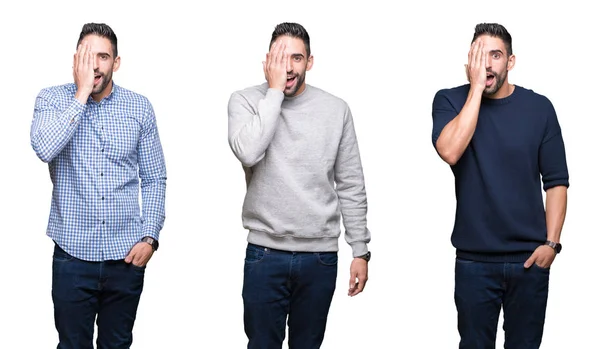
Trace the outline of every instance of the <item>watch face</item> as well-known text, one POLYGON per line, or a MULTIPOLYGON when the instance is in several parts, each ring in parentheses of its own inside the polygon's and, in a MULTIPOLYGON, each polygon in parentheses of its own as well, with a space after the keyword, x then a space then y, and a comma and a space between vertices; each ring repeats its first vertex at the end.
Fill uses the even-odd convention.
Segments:
POLYGON ((555 248, 557 253, 561 253, 560 252, 562 249, 562 245, 559 243, 557 243, 555 248))

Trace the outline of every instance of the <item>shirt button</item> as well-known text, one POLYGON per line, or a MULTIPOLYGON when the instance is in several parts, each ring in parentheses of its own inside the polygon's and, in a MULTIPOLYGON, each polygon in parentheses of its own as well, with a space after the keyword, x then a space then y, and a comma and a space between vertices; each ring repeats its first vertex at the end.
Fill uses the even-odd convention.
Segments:
POLYGON ((104 197, 100 198, 103 200, 104 200, 104 197))
POLYGON ((103 173, 99 174, 102 176, 103 176, 103 173))
POLYGON ((101 152, 104 152, 104 149, 101 149, 101 152))
POLYGON ((102 224, 105 224, 105 221, 103 219, 102 224))

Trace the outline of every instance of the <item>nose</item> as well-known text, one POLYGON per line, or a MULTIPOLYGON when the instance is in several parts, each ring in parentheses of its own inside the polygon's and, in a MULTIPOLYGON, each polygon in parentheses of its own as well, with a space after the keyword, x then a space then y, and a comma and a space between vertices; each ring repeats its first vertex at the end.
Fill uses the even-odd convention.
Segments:
POLYGON ((94 70, 97 70, 99 66, 99 57, 96 55, 94 55, 93 60, 94 68, 93 66, 94 70))
POLYGON ((286 64, 286 70, 288 73, 292 72, 292 57, 289 57, 286 64))

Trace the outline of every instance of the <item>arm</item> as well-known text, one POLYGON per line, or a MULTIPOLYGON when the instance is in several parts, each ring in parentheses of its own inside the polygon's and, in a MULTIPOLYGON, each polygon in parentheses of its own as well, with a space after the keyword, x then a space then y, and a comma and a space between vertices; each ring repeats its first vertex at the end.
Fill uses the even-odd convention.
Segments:
POLYGON ((228 113, 229 117, 228 136, 230 146, 236 156, 245 167, 252 167, 263 158, 268 147, 274 136, 281 111, 281 107, 284 97, 284 92, 287 80, 287 70, 288 56, 283 43, 275 42, 263 63, 263 69, 269 88, 264 98, 259 101, 256 112, 244 97, 237 93, 232 94, 229 101, 228 113))
POLYGON ((434 123, 434 131, 433 140, 436 150, 442 159, 450 165, 456 164, 463 154, 471 140, 475 131, 483 92, 486 85, 486 61, 487 51, 483 49, 483 45, 479 40, 474 42, 468 55, 469 61, 467 68, 469 81, 471 82, 471 87, 468 94, 467 99, 461 111, 456 115, 454 111, 439 100, 438 95, 434 101, 433 113, 434 123))
POLYGON ((53 160, 71 140, 79 124, 85 108, 86 107, 73 97, 72 103, 64 110, 60 110, 52 101, 54 97, 48 90, 42 90, 37 97, 35 102, 34 115, 30 133, 31 141, 31 145, 37 156, 44 162, 49 162, 53 160))
POLYGON ((32 148, 43 162, 50 162, 60 153, 73 136, 83 114, 88 97, 92 92, 94 80, 94 68, 93 55, 90 46, 82 42, 74 55, 73 68, 73 75, 75 82, 78 87, 75 95, 71 103, 66 109, 62 110, 53 103, 54 96, 48 90, 42 90, 36 100, 33 121, 30 134, 32 148))
MULTIPOLYGON (((539 150, 538 159, 540 172, 543 183, 543 189, 546 193, 546 220, 547 240, 558 243, 560 239, 562 229, 566 215, 567 201, 567 189, 569 186, 569 175, 566 160, 565 149, 561 131, 554 109, 550 103, 549 110, 549 117, 547 122, 543 140, 539 150)), ((556 253, 552 248, 546 245, 542 245, 537 248, 532 255, 525 263, 526 269, 535 263, 544 268, 550 267, 554 260, 556 253)))
POLYGON ((281 111, 281 106, 284 96, 283 92, 279 90, 269 88, 264 99, 259 101, 256 113, 253 110, 251 106, 245 98, 237 93, 232 94, 229 103, 228 111, 229 117, 228 132, 229 130, 229 144, 235 155, 245 167, 252 167, 264 157, 266 150, 274 136, 281 111))
POLYGON ((560 126, 553 105, 549 104, 549 115, 543 140, 539 150, 539 166, 543 184, 543 188, 546 192, 546 210, 547 240, 555 242, 560 242, 560 237, 562 228, 566 214, 567 200, 567 189, 569 186, 569 176, 564 143, 560 126))
POLYGON ((567 201, 567 186, 557 186, 551 188, 546 191, 546 214, 547 236, 547 240, 555 242, 560 242, 560 236, 566 215, 567 201))
POLYGON ((160 231, 164 225, 165 216, 166 167, 162 148, 157 127, 155 115, 151 104, 148 101, 147 117, 142 129, 138 147, 139 175, 141 182, 143 230, 143 236, 148 236, 158 240, 160 231))
POLYGON ((351 112, 347 108, 344 120, 343 132, 338 151, 334 167, 334 175, 336 184, 336 188, 341 208, 341 212, 345 229, 345 240, 352 248, 353 257, 361 256, 368 252, 367 243, 371 240, 370 232, 367 227, 367 200, 363 173, 360 155, 351 112))
MULTIPOLYGON (((450 165, 455 165, 461 157, 471 140, 473 136, 477 123, 480 105, 482 96, 480 92, 472 86, 470 90, 465 104, 460 113, 445 125, 435 142, 435 146, 438 153, 443 160, 450 165)), ((450 110, 434 107, 434 118, 443 119, 444 117, 440 115, 450 110)))
POLYGON ((351 263, 348 295, 352 297, 357 295, 364 290, 368 277, 368 264, 366 260, 356 257, 364 255, 369 251, 367 245, 371 239, 371 234, 367 227, 367 201, 364 178, 358 145, 352 117, 350 110, 346 109, 344 120, 343 131, 334 168, 334 177, 336 184, 336 188, 341 208, 341 212, 345 229, 345 239, 352 249, 353 259, 351 263))

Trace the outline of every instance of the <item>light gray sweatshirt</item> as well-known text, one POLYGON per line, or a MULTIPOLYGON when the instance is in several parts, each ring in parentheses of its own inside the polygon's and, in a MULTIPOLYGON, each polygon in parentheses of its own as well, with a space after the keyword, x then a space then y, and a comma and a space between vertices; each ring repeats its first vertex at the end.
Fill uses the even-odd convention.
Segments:
POLYGON ((366 225, 367 201, 361 161, 351 113, 347 104, 341 99, 308 84, 302 94, 292 97, 285 97, 282 91, 268 88, 268 83, 233 92, 228 103, 229 125, 229 145, 246 170, 247 191, 243 205, 242 221, 244 227, 249 230, 248 242, 279 250, 316 252, 337 251, 340 233, 340 213, 346 230, 345 241, 350 244, 354 258, 368 252, 367 244, 370 240, 370 232, 366 225))

